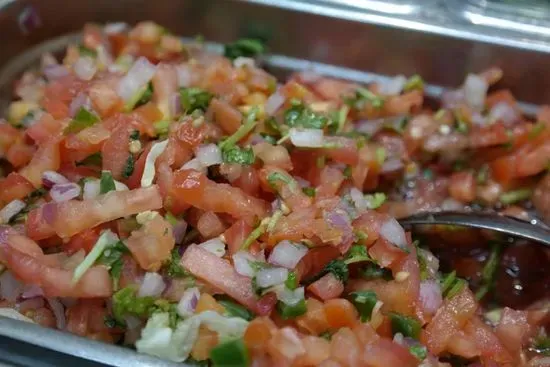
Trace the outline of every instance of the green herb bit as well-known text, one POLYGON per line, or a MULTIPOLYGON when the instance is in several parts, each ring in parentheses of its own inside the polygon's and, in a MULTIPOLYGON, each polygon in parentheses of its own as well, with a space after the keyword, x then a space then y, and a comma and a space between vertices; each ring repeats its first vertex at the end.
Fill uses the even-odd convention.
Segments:
POLYGON ((87 271, 100 257, 106 248, 110 245, 110 241, 112 234, 110 231, 104 231, 100 236, 94 245, 92 249, 86 256, 82 262, 74 269, 72 280, 72 284, 77 284, 82 277, 87 271))
POLYGON ((441 291, 443 295, 445 295, 455 282, 457 278, 456 277, 456 271, 453 270, 452 272, 448 274, 442 279, 441 286, 441 291))
POLYGON ((408 92, 414 90, 422 90, 424 87, 424 82, 421 76, 417 74, 414 75, 408 79, 404 86, 403 91, 408 92))
POLYGON ((275 145, 277 144, 277 140, 274 136, 264 133, 260 133, 260 135, 264 140, 270 144, 275 145))
POLYGON ((124 112, 128 112, 132 111, 135 107, 139 105, 139 104, 143 99, 145 95, 146 98, 149 93, 150 88, 152 88, 152 84, 148 83, 140 88, 141 89, 137 90, 135 94, 131 96, 131 98, 125 103, 124 108, 124 112))
POLYGON ((378 147, 375 152, 375 154, 377 161, 379 164, 383 164, 385 161, 387 156, 385 148, 381 147, 378 147))
POLYGON ((479 184, 484 184, 488 181, 489 177, 489 174, 490 170, 488 165, 487 164, 483 164, 479 169, 476 176, 476 182, 479 184))
POLYGON ((493 243, 489 257, 484 266, 482 272, 482 286, 478 290, 475 295, 477 300, 482 299, 489 291, 493 285, 495 275, 497 271, 501 256, 502 250, 502 246, 497 243, 493 243))
POLYGON ((264 123, 264 124, 268 131, 277 135, 281 135, 282 134, 281 127, 277 122, 275 118, 273 117, 269 117, 271 118, 266 119, 264 123))
POLYGON ((110 171, 102 171, 100 181, 100 194, 104 194, 111 191, 115 191, 116 189, 114 179, 110 171))
POLYGON ((329 119, 322 115, 314 112, 310 109, 306 107, 303 103, 298 103, 293 105, 285 111, 284 116, 284 120, 286 125, 290 127, 299 127, 317 129, 324 129, 329 123, 329 119))
POLYGON ((526 189, 520 189, 507 192, 502 194, 499 198, 499 200, 502 204, 509 205, 522 201, 526 200, 530 198, 532 194, 532 190, 530 189, 524 188, 526 189))
POLYGON ((222 153, 222 158, 225 163, 233 164, 248 165, 252 165, 255 160, 255 156, 252 148, 242 148, 236 145, 231 148, 223 150, 222 153))
POLYGON ((353 97, 344 98, 344 102, 351 107, 357 109, 355 110, 360 110, 364 107, 366 103, 370 103, 371 106, 377 109, 383 108, 384 103, 384 99, 381 97, 376 95, 368 89, 364 88, 358 88, 355 93, 355 96, 353 97))
POLYGON ((78 48, 79 53, 81 57, 87 57, 96 58, 97 56, 97 51, 87 47, 83 45, 79 45, 78 48))
POLYGON ((244 38, 238 40, 235 42, 225 45, 224 50, 224 56, 232 60, 233 60, 239 57, 249 57, 253 58, 262 54, 266 51, 266 47, 261 40, 250 38, 244 38))
POLYGON ((126 325, 122 322, 120 322, 110 315, 106 315, 104 318, 104 325, 109 328, 124 328, 126 325))
POLYGON ((303 193, 308 196, 314 198, 316 194, 316 188, 312 187, 306 187, 302 188, 303 193))
POLYGON ((419 345, 414 345, 409 348, 410 353, 418 359, 418 360, 423 361, 427 356, 427 349, 425 346, 419 345))
POLYGON ((65 135, 77 133, 87 128, 92 126, 99 121, 100 121, 99 117, 94 114, 83 107, 80 108, 75 116, 64 130, 65 135))
POLYGON ((251 132, 255 127, 258 123, 256 119, 258 112, 259 111, 257 107, 253 107, 250 111, 246 117, 244 124, 240 126, 238 130, 232 135, 219 144, 219 147, 223 150, 232 148, 235 144, 251 132))
POLYGON ((337 126, 336 132, 341 132, 343 129, 345 125, 350 109, 348 105, 344 105, 339 109, 338 113, 337 126))
POLYGON ((368 234, 363 231, 359 230, 355 231, 354 233, 357 238, 357 241, 361 243, 361 242, 365 242, 368 238, 368 234))
POLYGON ((348 265, 353 263, 369 261, 371 262, 374 260, 368 255, 367 250, 366 246, 360 245, 353 245, 350 249, 344 261, 345 264, 348 265))
POLYGON ((529 140, 533 140, 537 138, 546 128, 546 123, 541 121, 534 125, 528 135, 529 140))
POLYGON ((389 281, 393 279, 392 272, 388 269, 382 268, 376 264, 372 263, 368 263, 365 267, 360 270, 360 273, 363 279, 370 280, 380 279, 389 281))
POLYGON ((168 259, 164 265, 165 274, 171 278, 181 278, 190 276, 190 274, 180 265, 181 257, 178 252, 178 248, 174 248, 171 252, 171 256, 169 260, 168 259))
POLYGON ((349 270, 347 264, 342 260, 333 260, 327 264, 323 270, 322 275, 329 273, 332 273, 336 278, 344 283, 348 281, 349 275, 349 270))
POLYGON ((456 125, 456 130, 461 133, 463 134, 467 134, 469 131, 469 127, 465 120, 462 117, 458 112, 455 113, 456 125))
POLYGON ((375 292, 371 291, 358 291, 350 293, 351 301, 359 312, 361 322, 366 322, 371 320, 372 314, 374 308, 377 302, 377 296, 375 292))
POLYGON ((378 192, 371 195, 365 195, 365 198, 368 204, 369 209, 376 209, 383 205, 387 198, 385 194, 385 193, 378 192))
POLYGON ((113 315, 116 320, 122 323, 125 315, 133 315, 141 317, 144 317, 150 314, 155 303, 155 298, 150 296, 144 297, 137 297, 137 292, 135 288, 130 286, 117 291, 112 298, 112 303, 113 315))
POLYGON ((288 305, 284 303, 279 301, 277 304, 277 310, 282 319, 287 320, 295 318, 304 314, 307 312, 307 308, 305 300, 300 300, 297 304, 293 305, 288 305))
POLYGON ((293 290, 297 289, 299 284, 298 281, 297 275, 295 271, 290 271, 288 275, 286 282, 285 280, 285 285, 288 289, 293 290))
POLYGON ((240 248, 242 250, 247 250, 250 245, 255 241, 263 234, 264 234, 271 218, 269 217, 263 219, 260 223, 249 235, 242 244, 240 248))
POLYGON ((239 317, 248 321, 251 321, 255 316, 246 308, 228 299, 222 298, 224 299, 217 299, 218 303, 224 307, 226 316, 231 317, 239 317))
POLYGON ((446 295, 446 298, 452 298, 456 295, 460 293, 466 286, 467 288, 467 282, 463 279, 459 278, 449 290, 446 295))
POLYGON ((344 177, 348 179, 352 177, 352 167, 348 165, 347 165, 343 172, 344 177))
POLYGON ((101 152, 97 152, 90 155, 81 161, 77 162, 76 161, 76 166, 90 166, 101 167, 102 165, 102 157, 101 152))
POLYGON ((324 331, 326 332, 323 332, 318 336, 328 341, 330 341, 332 337, 332 332, 328 331, 324 331))
POLYGON ((419 339, 421 329, 421 325, 419 321, 412 317, 401 315, 397 313, 391 313, 390 316, 392 331, 393 334, 400 333, 406 337, 410 337, 415 339, 419 339))
POLYGON ((131 154, 129 154, 122 172, 122 177, 123 177, 127 179, 128 178, 133 174, 135 166, 135 160, 133 155, 131 154))
POLYGON ((140 138, 140 134, 139 130, 133 130, 130 135, 130 140, 139 140, 140 138))
POLYGON ((267 226, 267 231, 268 233, 272 233, 275 228, 276 225, 280 219, 283 215, 283 214, 282 210, 278 210, 274 212, 267 226))
POLYGON ((317 157, 316 162, 316 166, 321 169, 325 166, 326 162, 326 156, 324 155, 320 155, 322 156, 317 157))
POLYGON ((537 337, 536 337, 533 344, 533 348, 536 352, 544 355, 545 356, 550 356, 550 337, 549 337, 545 335, 541 335, 537 337))
POLYGON ((165 219, 172 225, 176 225, 178 223, 178 219, 170 212, 167 211, 165 215, 165 219))
POLYGON ((122 241, 119 241, 113 245, 107 247, 100 256, 97 261, 100 264, 106 265, 109 269, 109 272, 113 280, 113 287, 115 290, 118 289, 119 280, 122 273, 123 263, 122 258, 124 254, 129 253, 129 251, 122 241))
POLYGON ((213 95, 207 91, 199 88, 181 88, 180 91, 180 98, 181 104, 184 110, 188 113, 190 113, 196 110, 206 111, 209 105, 213 95))
POLYGON ((269 184, 274 190, 279 191, 280 187, 279 182, 289 185, 290 188, 293 189, 297 187, 297 184, 295 180, 290 176, 284 173, 277 171, 270 173, 267 178, 267 180, 269 184))
POLYGON ((154 88, 152 82, 149 82, 146 87, 141 96, 135 105, 135 107, 141 106, 151 101, 154 93, 154 88))
POLYGON ((163 136, 168 134, 170 129, 171 121, 167 120, 162 120, 158 121, 153 124, 155 132, 157 136, 163 136))

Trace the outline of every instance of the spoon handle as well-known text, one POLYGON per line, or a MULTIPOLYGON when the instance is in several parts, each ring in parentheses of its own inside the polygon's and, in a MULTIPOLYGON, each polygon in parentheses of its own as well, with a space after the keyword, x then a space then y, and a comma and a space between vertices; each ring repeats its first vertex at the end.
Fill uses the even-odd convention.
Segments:
POLYGON ((408 226, 438 224, 463 226, 472 228, 485 229, 494 231, 515 237, 534 241, 546 246, 550 247, 550 230, 542 223, 532 223, 513 218, 491 213, 481 213, 453 212, 420 213, 398 220, 404 226, 408 226))

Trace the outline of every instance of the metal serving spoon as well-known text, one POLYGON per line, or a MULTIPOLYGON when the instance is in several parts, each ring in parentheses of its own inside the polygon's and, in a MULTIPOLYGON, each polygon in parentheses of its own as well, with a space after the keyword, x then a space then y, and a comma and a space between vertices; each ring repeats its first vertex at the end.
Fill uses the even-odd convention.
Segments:
POLYGON ((431 225, 435 224, 450 225, 454 225, 472 228, 490 230, 508 235, 514 237, 534 241, 542 245, 550 247, 550 228, 539 221, 528 222, 494 213, 456 212, 440 212, 432 213, 428 212, 426 213, 421 213, 399 220, 399 223, 404 226, 431 225))

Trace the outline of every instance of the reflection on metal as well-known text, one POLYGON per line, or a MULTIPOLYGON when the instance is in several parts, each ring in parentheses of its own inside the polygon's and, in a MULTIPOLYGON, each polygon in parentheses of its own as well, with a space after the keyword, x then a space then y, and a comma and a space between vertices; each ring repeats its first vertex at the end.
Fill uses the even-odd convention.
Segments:
POLYGON ((435 3, 435 0, 426 0, 422 2, 415 0, 396 0, 392 1, 376 0, 319 0, 332 5, 343 5, 363 10, 372 11, 390 14, 409 15, 420 11, 427 6, 435 3))

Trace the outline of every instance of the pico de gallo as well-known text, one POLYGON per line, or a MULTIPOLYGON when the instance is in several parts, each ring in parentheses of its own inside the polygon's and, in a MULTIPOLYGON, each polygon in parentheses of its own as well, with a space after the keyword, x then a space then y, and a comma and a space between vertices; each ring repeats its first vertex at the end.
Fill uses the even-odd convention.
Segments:
POLYGON ((496 68, 466 75, 463 85, 444 93, 437 102, 426 97, 421 76, 401 76, 366 85, 324 77, 310 71, 297 72, 282 82, 260 67, 267 47, 257 38, 242 39, 226 45, 222 55, 207 50, 200 39, 187 43, 152 21, 130 27, 125 24, 85 25, 81 43, 68 46, 64 55, 43 54, 40 65, 24 73, 14 86, 14 99, 0 125, 0 315, 127 347, 168 360, 206 366, 266 366, 471 367, 550 366, 550 291, 549 252, 532 244, 507 242, 491 233, 472 232, 450 226, 428 226, 412 236, 396 220, 418 212, 445 210, 490 210, 525 220, 550 222, 550 106, 541 106, 536 116, 525 116, 510 91, 497 88, 503 72, 496 68))

